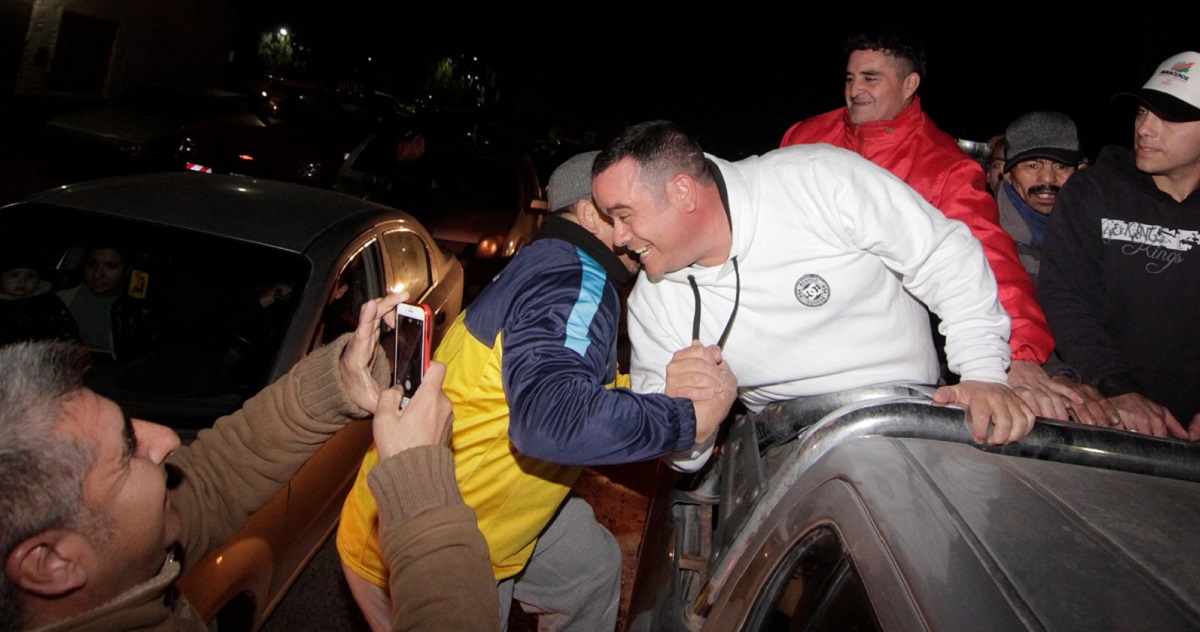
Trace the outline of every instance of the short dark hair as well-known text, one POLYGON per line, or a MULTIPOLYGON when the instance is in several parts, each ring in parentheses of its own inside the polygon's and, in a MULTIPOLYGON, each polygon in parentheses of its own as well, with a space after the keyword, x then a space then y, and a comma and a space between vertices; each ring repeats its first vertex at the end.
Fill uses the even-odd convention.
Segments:
MULTIPOLYGON (((64 405, 84 388, 83 375, 90 362, 89 350, 73 343, 59 341, 19 342, 0 347, 0 366, 5 367, 0 383, 0 492, 0 549, 5 559, 24 540, 54 528, 87 525, 95 519, 83 503, 83 482, 95 459, 94 448, 58 431, 64 405)), ((0 621, 14 622, 19 628, 21 619, 15 588, 4 573, 0 572, 0 621)))
POLYGON ((989 158, 991 153, 1000 150, 1000 152, 1006 156, 1008 148, 1008 143, 1005 134, 1001 133, 993 136, 988 140, 989 158))
POLYGON ((892 26, 858 33, 847 37, 844 42, 844 50, 847 57, 855 51, 864 50, 876 50, 908 64, 910 72, 915 72, 924 80, 926 73, 927 60, 925 50, 919 39, 909 30, 903 27, 892 26))
POLYGON ((679 173, 684 173, 701 182, 713 182, 713 177, 708 167, 704 153, 698 142, 676 123, 662 119, 644 122, 627 128, 621 135, 614 139, 596 156, 592 170, 593 177, 597 176, 623 159, 631 157, 640 167, 639 180, 644 184, 661 182, 679 173))

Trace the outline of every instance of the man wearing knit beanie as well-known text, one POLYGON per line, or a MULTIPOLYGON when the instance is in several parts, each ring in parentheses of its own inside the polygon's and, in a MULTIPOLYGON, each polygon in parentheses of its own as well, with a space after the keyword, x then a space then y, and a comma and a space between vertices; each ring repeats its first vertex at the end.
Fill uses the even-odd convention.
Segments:
POLYGON ((1038 295, 1053 329, 1062 358, 1078 369, 1084 381, 1094 384, 1119 412, 1118 426, 1133 432, 1200 441, 1200 336, 1192 312, 1200 299, 1200 55, 1192 50, 1168 57, 1139 90, 1118 94, 1114 98, 1135 104, 1133 148, 1105 146, 1094 166, 1075 174, 1061 190, 1047 226, 1038 295))
MULTIPOLYGON (((614 253, 612 223, 592 204, 591 171, 597 151, 573 156, 555 170, 548 183, 549 216, 537 238, 521 250, 455 321, 436 351, 435 358, 448 366, 443 389, 452 401, 455 415, 451 445, 463 499, 474 509, 488 545, 504 623, 514 600, 541 616, 540 627, 559 630, 612 631, 616 624, 620 594, 621 550, 613 536, 596 521, 591 506, 570 491, 583 466, 645 461, 705 443, 728 413, 736 395, 736 380, 716 351, 698 345, 680 351, 669 365, 666 393, 636 394, 627 390, 629 378, 618 371, 616 346, 621 309, 620 288, 638 268, 628 253, 614 253)), ((351 590, 374 630, 391 629, 388 572, 373 535, 375 506, 365 481, 375 459, 371 450, 343 509, 336 542, 351 590)))

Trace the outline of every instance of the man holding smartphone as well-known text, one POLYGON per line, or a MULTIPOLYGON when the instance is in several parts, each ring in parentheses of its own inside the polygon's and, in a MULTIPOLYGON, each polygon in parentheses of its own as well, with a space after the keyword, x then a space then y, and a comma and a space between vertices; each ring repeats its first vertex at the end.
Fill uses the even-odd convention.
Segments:
MULTIPOLYGON (((668 367, 665 394, 636 394, 626 389, 629 377, 618 374, 616 346, 621 308, 619 289, 638 267, 628 254, 613 251, 612 226, 591 202, 591 166, 597 151, 567 159, 551 176, 549 188, 550 215, 537 239, 525 247, 457 319, 434 355, 448 367, 443 389, 453 403, 455 418, 452 440, 458 482, 466 503, 474 509, 488 545, 500 599, 501 623, 505 623, 514 597, 527 611, 541 614, 541 626, 558 630, 613 630, 616 621, 620 591, 621 552, 614 538, 598 523, 586 501, 569 493, 582 467, 649 460, 703 443, 716 431, 736 397, 736 379, 720 358, 719 348, 695 345, 677 352, 668 367)), ((376 550, 373 502, 358 483, 344 505, 337 543, 351 588, 374 630, 387 629, 390 599, 387 589, 388 570, 376 550)))
POLYGON ((451 454, 444 448, 453 412, 440 388, 444 367, 432 365, 426 384, 401 414, 399 389, 386 389, 386 373, 378 351, 379 316, 391 313, 403 294, 364 302, 357 329, 310 353, 286 374, 184 447, 172 429, 126 416, 118 405, 83 386, 89 359, 87 348, 58 340, 0 345, 0 431, 0 546, 5 562, 0 573, 0 630, 206 630, 205 623, 174 584, 186 567, 233 536, 250 514, 269 501, 324 442, 353 420, 373 415, 372 427, 383 461, 370 477, 381 506, 381 536, 396 583, 406 588, 395 604, 397 620, 418 621, 431 629, 486 630, 498 627, 497 607, 485 542, 455 486, 451 454))

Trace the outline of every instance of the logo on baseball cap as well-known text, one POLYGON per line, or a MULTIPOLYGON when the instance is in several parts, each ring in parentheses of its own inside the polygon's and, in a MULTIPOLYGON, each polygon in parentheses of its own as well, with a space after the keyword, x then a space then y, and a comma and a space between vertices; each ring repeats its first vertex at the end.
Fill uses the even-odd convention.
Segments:
POLYGON ((1200 53, 1189 51, 1172 56, 1162 63, 1150 79, 1138 91, 1117 93, 1114 97, 1132 97, 1163 118, 1171 121, 1184 122, 1200 120, 1200 71, 1194 67, 1200 62, 1200 53))

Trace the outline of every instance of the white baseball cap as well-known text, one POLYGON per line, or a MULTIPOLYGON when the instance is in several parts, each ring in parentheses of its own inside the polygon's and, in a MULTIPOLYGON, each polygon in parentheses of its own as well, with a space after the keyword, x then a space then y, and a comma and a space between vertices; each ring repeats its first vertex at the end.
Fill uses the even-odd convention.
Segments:
POLYGON ((1200 120, 1200 53, 1188 51, 1170 57, 1159 66, 1152 77, 1138 91, 1117 93, 1114 97, 1131 97, 1138 100, 1163 118, 1171 121, 1184 122, 1200 120))

